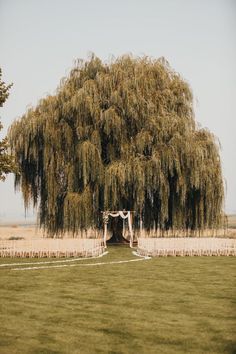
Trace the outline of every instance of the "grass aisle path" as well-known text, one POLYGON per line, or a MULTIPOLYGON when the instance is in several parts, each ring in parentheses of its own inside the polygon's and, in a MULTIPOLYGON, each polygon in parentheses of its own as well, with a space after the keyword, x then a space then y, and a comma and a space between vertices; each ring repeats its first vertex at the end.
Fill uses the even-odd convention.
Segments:
MULTIPOLYGON (((1 322, 0 337, 0 354, 73 353, 89 354, 98 353, 169 353, 235 353, 235 314, 236 310, 235 297, 236 282, 235 277, 235 257, 197 257, 175 258, 154 258, 147 261, 115 264, 93 267, 67 267, 17 272, 10 269, 0 268, 0 318, 1 322)), ((80 264, 132 259, 137 259, 128 247, 109 246, 109 254, 101 258, 81 261, 80 264)), ((7 259, 0 259, 0 264, 7 263, 29 262, 29 260, 7 259)))

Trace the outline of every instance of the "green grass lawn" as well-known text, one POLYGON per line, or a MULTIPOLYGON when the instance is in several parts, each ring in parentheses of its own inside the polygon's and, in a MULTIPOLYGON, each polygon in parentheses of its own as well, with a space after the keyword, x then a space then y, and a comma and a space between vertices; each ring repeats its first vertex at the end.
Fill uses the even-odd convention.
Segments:
MULTIPOLYGON (((135 258, 128 247, 109 246, 109 254, 99 259, 79 261, 75 267, 56 268, 36 270, 16 271, 0 267, 0 353, 7 354, 20 353, 24 354, 49 353, 111 353, 169 353, 236 353, 235 338, 235 320, 236 306, 235 287, 236 259, 232 257, 179 257, 157 258, 145 261, 87 267, 81 265, 87 263, 105 262, 135 258)), ((0 264, 11 262, 29 262, 29 260, 18 260, 0 259, 0 264)))

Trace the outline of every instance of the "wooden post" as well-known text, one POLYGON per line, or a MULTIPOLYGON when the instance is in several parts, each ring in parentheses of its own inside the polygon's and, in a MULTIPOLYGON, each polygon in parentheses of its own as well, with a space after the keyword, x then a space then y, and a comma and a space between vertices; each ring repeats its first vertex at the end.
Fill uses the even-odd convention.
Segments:
POLYGON ((104 247, 107 248, 106 244, 107 230, 107 223, 104 223, 104 247))
POLYGON ((104 247, 107 248, 106 244, 107 234, 107 226, 109 217, 107 213, 105 212, 103 212, 103 216, 104 230, 104 247))
POLYGON ((130 247, 133 248, 133 237, 132 222, 132 213, 129 212, 128 219, 129 228, 130 234, 130 247))
POLYGON ((140 237, 142 237, 143 221, 142 220, 142 210, 140 207, 140 237))

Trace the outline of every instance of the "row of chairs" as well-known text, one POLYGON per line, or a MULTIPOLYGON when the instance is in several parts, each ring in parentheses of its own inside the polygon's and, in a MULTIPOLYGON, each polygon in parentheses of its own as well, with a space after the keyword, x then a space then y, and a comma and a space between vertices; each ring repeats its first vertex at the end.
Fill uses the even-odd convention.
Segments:
POLYGON ((236 256, 236 249, 232 249, 228 248, 224 249, 214 249, 216 250, 208 249, 197 249, 199 250, 193 249, 180 249, 182 250, 159 249, 150 251, 144 250, 139 248, 138 251, 140 255, 145 256, 160 257, 175 256, 183 256, 181 257, 190 256, 236 256))
POLYGON ((208 238, 199 239, 199 238, 178 239, 174 238, 164 239, 159 239, 143 238, 138 240, 138 250, 141 255, 146 256, 146 255, 151 256, 236 256, 236 240, 230 239, 208 238))
POLYGON ((72 239, 71 242, 67 239, 64 243, 63 240, 51 239, 53 240, 33 240, 27 241, 21 240, 15 241, 0 241, 0 257, 23 258, 53 258, 76 257, 95 257, 101 255, 104 251, 104 246, 103 242, 98 242, 101 240, 91 240, 91 239, 86 242, 86 240, 82 240, 76 241, 72 239))
POLYGON ((0 250, 0 257, 7 258, 58 258, 79 257, 83 258, 94 257, 101 255, 104 251, 105 250, 101 247, 98 248, 89 250, 79 251, 69 251, 37 250, 0 250))

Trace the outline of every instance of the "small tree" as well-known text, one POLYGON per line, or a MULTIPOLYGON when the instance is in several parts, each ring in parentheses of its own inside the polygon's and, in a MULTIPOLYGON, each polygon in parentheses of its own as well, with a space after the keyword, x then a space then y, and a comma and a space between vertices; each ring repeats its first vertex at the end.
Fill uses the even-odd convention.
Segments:
MULTIPOLYGON (((8 143, 7 138, 5 138, 1 141, 0 139, 0 180, 4 180, 6 174, 14 171, 14 163, 13 158, 12 156, 8 154, 8 143)), ((2 107, 9 95, 9 91, 12 85, 12 84, 8 85, 4 84, 6 83, 2 81, 2 71, 0 67, 0 107, 2 107)), ((0 120, 0 131, 3 127, 0 120)))
POLYGON ((26 205, 33 199, 34 205, 40 204, 40 222, 51 234, 68 231, 76 232, 80 229, 101 227, 101 210, 134 210, 142 217, 144 227, 147 231, 157 229, 162 231, 180 229, 198 231, 204 228, 214 228, 220 225, 224 193, 218 147, 212 134, 204 129, 198 129, 194 117, 191 91, 188 84, 175 72, 163 58, 156 60, 145 58, 137 59, 130 56, 123 56, 108 64, 104 64, 95 56, 86 62, 79 61, 67 79, 63 80, 56 94, 42 99, 35 109, 31 109, 19 120, 12 125, 10 132, 10 141, 20 167, 21 175, 15 180, 21 187, 26 205))

